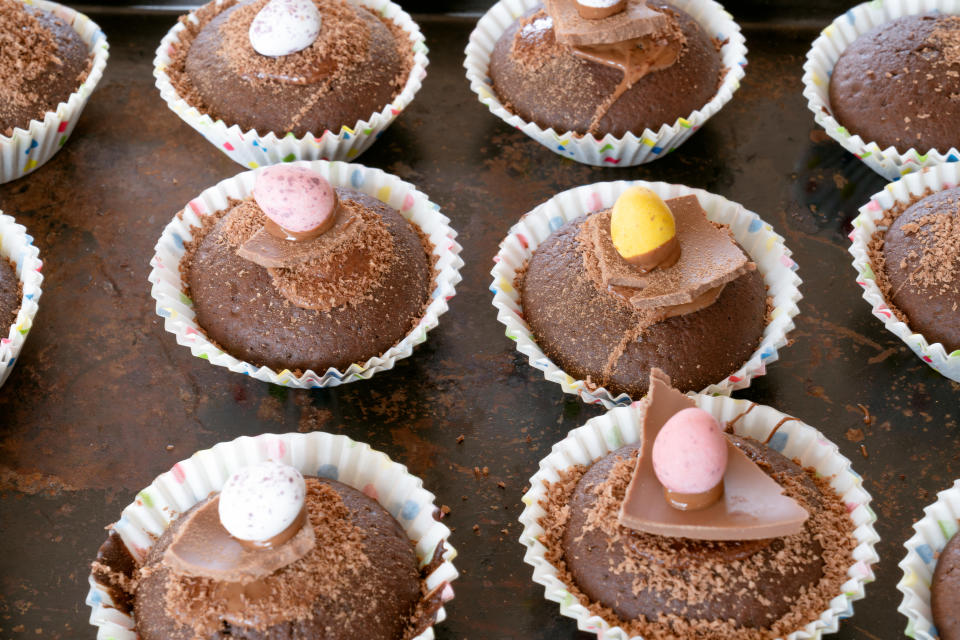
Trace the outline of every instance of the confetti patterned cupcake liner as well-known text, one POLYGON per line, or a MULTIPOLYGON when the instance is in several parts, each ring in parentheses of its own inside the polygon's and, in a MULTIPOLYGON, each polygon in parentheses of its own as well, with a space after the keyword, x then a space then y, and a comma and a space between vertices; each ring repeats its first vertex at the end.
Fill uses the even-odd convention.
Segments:
MULTIPOLYGON (((545 558, 546 548, 539 539, 544 532, 538 521, 545 513, 540 503, 547 493, 543 483, 558 481, 560 472, 576 464, 588 465, 620 447, 640 440, 641 411, 634 405, 614 409, 571 431, 565 439, 554 445, 550 454, 539 462, 539 470, 530 480, 531 489, 522 497, 525 507, 519 519, 523 526, 520 541, 526 548, 524 560, 534 568, 533 581, 545 587, 545 598, 560 604, 561 614, 576 620, 579 629, 596 634, 604 640, 629 640, 629 636, 622 627, 612 627, 603 619, 590 613, 568 589, 558 576, 557 569, 545 558)), ((861 477, 852 470, 850 461, 840 453, 837 447, 814 428, 793 418, 784 423, 767 445, 806 467, 814 467, 819 475, 829 478, 831 486, 844 501, 855 528, 854 534, 857 544, 851 556, 846 580, 841 590, 817 619, 788 635, 786 640, 820 638, 823 634, 837 632, 840 620, 853 616, 853 602, 864 597, 866 584, 875 580, 871 565, 879 561, 875 546, 880 539, 874 527, 876 516, 869 504, 872 498, 864 488, 861 477)), ((734 432, 763 442, 768 438, 775 425, 788 416, 770 407, 758 405, 735 424, 734 432)), ((690 394, 701 408, 721 421, 729 421, 744 412, 753 403, 727 397, 690 394)), ((643 640, 638 635, 631 640, 643 640)))
POLYGON ((193 229, 200 226, 202 217, 226 208, 230 197, 240 199, 248 196, 261 169, 241 173, 206 190, 193 200, 167 225, 156 246, 149 277, 158 315, 164 318, 165 329, 176 336, 177 343, 188 347, 194 355, 209 362, 269 383, 295 388, 329 387, 369 378, 378 372, 391 369, 397 360, 410 356, 415 346, 426 341, 428 331, 437 326, 439 317, 448 310, 448 301, 455 293, 455 285, 461 281, 459 270, 463 263, 459 256, 461 249, 447 217, 440 213, 439 208, 413 186, 385 172, 360 165, 318 160, 295 164, 320 172, 333 186, 351 188, 374 197, 399 211, 403 217, 420 228, 432 243, 436 274, 429 304, 420 321, 402 340, 382 354, 372 357, 365 362, 352 364, 344 372, 332 367, 320 373, 309 370, 298 376, 289 370, 277 371, 237 359, 213 344, 196 322, 193 306, 180 273, 180 264, 185 252, 184 243, 193 239, 193 229))
POLYGON ((66 102, 62 102, 52 111, 46 112, 42 120, 31 120, 25 130, 17 126, 9 137, 0 134, 0 184, 23 177, 48 161, 66 142, 73 130, 92 92, 102 77, 109 54, 109 48, 106 37, 100 27, 86 16, 66 6, 45 0, 23 0, 27 4, 50 12, 69 23, 88 46, 94 60, 87 78, 74 93, 70 95, 66 102))
POLYGON ((915 533, 904 545, 908 552, 898 566, 903 570, 903 575, 896 588, 903 593, 903 598, 897 610, 908 618, 905 636, 922 640, 937 640, 939 636, 932 619, 930 587, 939 555, 948 542, 957 532, 960 525, 960 479, 951 487, 939 493, 937 501, 924 508, 924 517, 912 525, 915 533))
POLYGON ((541 4, 540 0, 500 0, 480 20, 469 38, 464 65, 471 88, 492 113, 559 155, 588 165, 611 167, 634 166, 655 160, 675 150, 731 99, 744 75, 747 49, 739 26, 720 4, 711 0, 675 0, 672 4, 691 15, 702 27, 707 35, 725 43, 721 50, 722 63, 726 71, 716 95, 702 107, 672 123, 663 123, 657 132, 646 128, 640 136, 630 133, 618 138, 608 133, 602 138, 570 132, 556 132, 553 128, 544 129, 510 112, 498 98, 488 72, 490 57, 499 38, 517 19, 531 9, 541 4))
POLYGON ((923 196, 928 190, 934 192, 952 188, 960 185, 960 164, 950 163, 929 167, 918 172, 907 175, 902 179, 888 184, 883 190, 873 195, 867 203, 859 209, 860 213, 853 221, 853 230, 849 236, 852 244, 849 249, 854 258, 853 265, 858 274, 857 282, 863 289, 863 298, 871 305, 873 315, 881 320, 886 328, 910 347, 918 357, 941 374, 960 383, 960 349, 948 353, 943 344, 931 342, 898 319, 889 306, 876 282, 875 274, 869 258, 868 245, 886 212, 897 204, 909 203, 923 196))
POLYGON ((960 0, 869 0, 850 9, 825 28, 814 42, 803 67, 804 96, 816 122, 835 140, 875 171, 889 180, 893 180, 926 167, 960 160, 960 152, 955 148, 944 150, 919 150, 912 148, 901 154, 893 145, 882 150, 877 142, 863 140, 859 135, 853 134, 833 117, 829 99, 830 76, 841 53, 861 35, 882 24, 903 16, 931 12, 960 14, 960 0))
MULTIPOLYGON (((407 33, 414 56, 414 63, 404 87, 394 100, 365 120, 360 120, 351 126, 343 125, 338 132, 329 130, 308 134, 298 138, 291 133, 279 132, 259 132, 253 129, 244 132, 238 124, 230 126, 222 120, 216 120, 187 103, 174 88, 166 71, 185 26, 179 22, 166 34, 156 52, 154 67, 157 88, 170 109, 217 148, 245 168, 252 169, 276 163, 300 160, 354 160, 372 144, 410 103, 421 86, 426 74, 428 48, 417 24, 396 4, 387 0, 355 0, 356 4, 367 8, 381 17, 392 21, 407 33)), ((188 19, 196 22, 195 12, 191 12, 188 19)), ((218 6, 222 0, 215 0, 218 6)))
POLYGON ((33 239, 22 225, 16 224, 13 217, 0 213, 0 259, 10 260, 15 266, 18 278, 22 285, 23 293, 19 310, 14 324, 8 328, 0 326, 0 387, 6 381, 12 370, 33 324, 41 295, 42 267, 38 248, 33 245, 33 239))
POLYGON ((506 336, 516 342, 516 349, 528 357, 530 365, 543 372, 545 378, 561 385, 564 392, 577 395, 588 404, 602 403, 606 408, 629 405, 633 400, 626 393, 615 396, 603 387, 591 388, 585 381, 573 378, 556 365, 539 347, 524 317, 519 293, 514 287, 515 276, 526 264, 541 242, 564 224, 587 213, 612 207, 618 196, 629 186, 638 185, 650 188, 664 199, 687 195, 695 195, 711 220, 729 225, 737 241, 743 246, 762 274, 772 301, 773 309, 759 346, 744 365, 724 379, 703 389, 702 393, 728 395, 734 390, 747 387, 753 378, 765 374, 767 365, 777 360, 778 350, 787 344, 786 336, 794 327, 793 319, 799 311, 797 305, 802 296, 799 290, 801 280, 796 274, 797 266, 780 236, 756 214, 720 196, 698 189, 664 183, 617 181, 582 186, 560 193, 523 216, 511 229, 494 260, 492 291, 498 320, 506 326, 506 336))
MULTIPOLYGON (((449 543, 450 529, 433 518, 438 511, 433 494, 424 489, 422 480, 383 453, 342 435, 314 432, 307 434, 266 434, 251 438, 245 436, 195 453, 155 479, 151 485, 138 493, 136 499, 124 509, 119 520, 111 526, 137 561, 142 563, 156 541, 173 520, 213 492, 220 490, 227 478, 239 468, 265 460, 273 460, 293 466, 303 474, 336 480, 360 491, 374 499, 394 517, 415 545, 415 552, 421 567, 428 565, 440 543, 444 545, 443 562, 428 575, 425 582, 430 589, 443 585, 442 599, 446 603, 455 596, 450 584, 459 576, 452 562, 458 554, 449 543)), ((100 585, 91 573, 86 604, 91 607, 90 623, 98 628, 98 639, 136 640, 135 621, 117 608, 107 589, 100 585)), ((434 632, 431 626, 414 640, 433 640, 434 632)), ((442 606, 436 616, 436 623, 442 622, 447 616, 442 606)))

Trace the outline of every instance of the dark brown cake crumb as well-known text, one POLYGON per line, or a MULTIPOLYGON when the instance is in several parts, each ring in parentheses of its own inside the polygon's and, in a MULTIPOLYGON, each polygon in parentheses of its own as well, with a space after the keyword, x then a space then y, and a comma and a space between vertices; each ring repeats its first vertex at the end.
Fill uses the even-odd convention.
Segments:
MULTIPOLYGON (((547 494, 540 504, 546 512, 539 521, 545 532, 540 540, 547 548, 545 557, 558 571, 558 575, 570 592, 591 612, 615 626, 623 627, 631 636, 640 635, 651 640, 659 638, 695 638, 699 640, 719 640, 734 637, 753 640, 784 636, 815 620, 841 590, 854 550, 853 526, 842 500, 826 481, 809 468, 801 479, 766 469, 784 488, 786 494, 797 500, 812 513, 803 532, 781 539, 784 547, 774 555, 761 553, 771 541, 717 542, 667 538, 628 530, 618 524, 618 512, 635 466, 636 448, 627 447, 608 456, 618 456, 606 480, 586 490, 597 496, 594 509, 587 514, 583 532, 599 531, 609 540, 610 550, 617 549, 625 560, 607 569, 609 574, 632 576, 634 594, 651 589, 668 595, 672 602, 686 602, 691 607, 716 597, 737 579, 742 580, 765 571, 793 575, 814 561, 815 547, 823 547, 822 575, 813 588, 780 594, 789 611, 764 629, 738 625, 732 620, 698 618, 659 611, 656 616, 621 620, 612 609, 588 598, 580 589, 567 566, 563 543, 571 516, 570 500, 589 467, 579 465, 560 472, 560 481, 546 484, 547 494)), ((772 604, 759 594, 758 601, 772 604)))

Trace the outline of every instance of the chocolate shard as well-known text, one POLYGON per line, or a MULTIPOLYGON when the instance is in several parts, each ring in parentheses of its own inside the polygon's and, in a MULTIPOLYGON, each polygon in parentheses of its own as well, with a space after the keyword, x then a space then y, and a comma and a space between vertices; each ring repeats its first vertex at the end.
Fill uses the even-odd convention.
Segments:
POLYGON ((313 258, 324 255, 340 245, 351 230, 352 226, 358 223, 359 215, 341 206, 333 225, 329 230, 311 240, 297 241, 282 239, 269 232, 266 227, 262 228, 236 250, 239 256, 266 268, 293 268, 313 258))
POLYGON ((724 479, 724 493, 720 500, 709 507, 694 511, 681 511, 670 506, 664 496, 663 488, 655 474, 652 461, 653 442, 666 421, 680 410, 697 406, 693 400, 670 386, 670 379, 660 369, 652 369, 650 377, 650 390, 644 401, 646 406, 642 427, 642 447, 619 514, 619 523, 628 528, 662 536, 694 539, 726 541, 764 539, 793 535, 800 532, 810 514, 794 500, 784 495, 781 487, 737 447, 728 441, 728 464, 724 479))
POLYGON ((164 554, 164 561, 175 573, 233 583, 249 583, 263 578, 305 556, 317 544, 313 529, 308 520, 288 542, 274 548, 251 548, 230 535, 219 521, 219 495, 187 515, 164 554))
POLYGON ((559 43, 570 45, 586 45, 611 44, 667 32, 669 23, 668 16, 647 6, 645 0, 628 0, 626 8, 622 11, 602 19, 586 19, 581 16, 576 0, 545 0, 545 8, 553 21, 555 37, 559 43))
POLYGON ((636 289, 632 292, 619 289, 618 293, 627 297, 632 305, 638 309, 647 310, 686 304, 756 268, 756 266, 740 248, 727 230, 718 228, 709 221, 696 196, 690 194, 665 201, 676 221, 676 236, 681 248, 680 258, 672 267, 660 268, 641 274, 616 251, 609 234, 610 212, 595 213, 585 224, 590 224, 595 253, 604 283, 609 287, 636 289))

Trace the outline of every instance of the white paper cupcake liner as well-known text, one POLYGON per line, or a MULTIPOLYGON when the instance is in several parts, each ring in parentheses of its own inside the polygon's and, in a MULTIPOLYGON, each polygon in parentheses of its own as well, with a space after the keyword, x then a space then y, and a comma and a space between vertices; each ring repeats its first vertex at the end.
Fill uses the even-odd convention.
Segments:
POLYGON ((618 196, 628 187, 638 185, 651 189, 664 199, 694 194, 710 220, 729 225, 737 241, 744 247, 763 275, 774 308, 760 344, 748 360, 735 372, 702 390, 703 393, 728 395, 734 390, 747 387, 753 378, 765 374, 767 365, 778 359, 778 350, 787 344, 786 336, 794 327, 793 319, 799 311, 797 305, 802 296, 799 290, 801 280, 795 273, 797 266, 782 238, 758 216, 736 203, 702 190, 660 182, 618 181, 581 186, 558 194, 526 214, 511 229, 494 260, 492 291, 494 307, 498 309, 497 319, 506 326, 505 335, 516 342, 517 350, 528 356, 530 365, 542 371, 546 379, 558 383, 564 392, 577 395, 587 403, 601 403, 607 408, 629 405, 633 400, 626 394, 614 395, 603 387, 591 388, 585 381, 573 378, 556 365, 540 348, 523 316, 520 294, 514 287, 516 275, 526 264, 537 248, 549 235, 568 222, 587 213, 612 207, 618 196))
POLYGON ((824 29, 812 45, 803 68, 804 95, 817 123, 835 140, 875 171, 890 181, 926 167, 960 160, 960 152, 955 148, 944 150, 912 148, 901 154, 892 146, 882 150, 876 142, 863 140, 859 135, 852 134, 833 117, 829 99, 830 77, 837 60, 843 51, 861 35, 880 25, 902 16, 933 12, 960 14, 960 0, 871 0, 853 7, 824 29))
POLYGON ((459 270, 463 263, 459 256, 461 250, 448 218, 440 213, 439 208, 413 186, 385 172, 360 165, 318 160, 296 164, 318 171, 335 187, 347 187, 372 196, 394 208, 406 219, 420 228, 433 244, 432 254, 436 259, 431 299, 420 321, 401 341, 380 355, 372 357, 362 364, 354 363, 343 372, 331 367, 324 372, 307 371, 298 376, 289 370, 276 371, 239 360, 213 344, 196 322, 193 307, 180 273, 180 262, 185 252, 184 243, 193 239, 192 229, 201 225, 201 218, 228 207, 228 198, 242 199, 251 193, 257 175, 262 169, 241 173, 205 190, 166 226, 156 246, 149 276, 158 314, 164 318, 165 329, 175 335, 178 344, 189 347, 193 354, 212 363, 266 382, 294 388, 330 387, 369 378, 379 371, 391 369, 397 360, 410 356, 414 347, 426 340, 428 331, 437 326, 439 317, 448 310, 448 301, 455 293, 455 285, 461 281, 459 270))
POLYGON ((61 18, 71 25, 89 47, 93 62, 87 78, 66 102, 61 102, 55 109, 44 114, 43 120, 31 120, 25 129, 16 127, 10 137, 0 134, 0 183, 8 182, 26 175, 45 163, 64 145, 72 132, 90 95, 102 77, 107 62, 109 49, 106 37, 100 27, 86 16, 66 6, 45 0, 24 0, 26 4, 48 11, 61 18))
MULTIPOLYGON (((440 544, 444 545, 443 562, 425 578, 429 590, 445 584, 442 598, 445 603, 454 597, 450 583, 459 576, 452 562, 458 554, 448 541, 450 529, 433 518, 437 508, 434 495, 423 488, 422 480, 408 472, 405 466, 390 460, 387 455, 342 435, 314 432, 307 434, 266 434, 251 438, 246 436, 197 452, 158 477, 123 510, 120 520, 109 527, 119 535, 135 560, 142 563, 156 541, 173 520, 212 493, 219 490, 230 475, 240 468, 265 460, 273 460, 296 467, 301 473, 336 480, 354 488, 373 498, 397 520, 412 541, 421 567, 428 566, 440 544)), ((91 573, 86 604, 91 607, 90 623, 98 628, 98 639, 135 640, 137 636, 133 619, 116 608, 108 590, 99 584, 91 573)), ((435 634, 431 626, 415 640, 431 640, 435 634)), ((435 622, 442 622, 447 616, 442 606, 437 613, 435 622)))
POLYGON ((903 575, 896 588, 904 594, 898 610, 908 618, 905 636, 925 640, 936 640, 939 636, 932 619, 930 588, 939 555, 948 542, 957 532, 960 525, 960 479, 951 487, 939 493, 937 501, 924 508, 924 517, 913 525, 915 533, 904 545, 908 552, 898 566, 903 570, 903 575))
MULTIPOLYGON (((527 548, 524 561, 534 567, 533 580, 545 587, 545 598, 560 604, 560 613, 576 620, 579 630, 595 633, 604 640, 628 640, 629 636, 621 627, 612 627, 603 619, 590 613, 559 579, 557 569, 545 559, 546 548, 538 539, 545 532, 538 522, 545 512, 540 502, 546 495, 545 483, 559 480, 559 472, 578 464, 588 465, 620 447, 640 440, 640 419, 643 412, 635 406, 617 408, 590 420, 583 426, 571 431, 565 439, 554 445, 550 454, 539 462, 539 470, 530 480, 531 488, 523 497, 525 508, 519 519, 524 527, 519 541, 527 548)), ((788 635, 785 640, 820 638, 822 634, 836 632, 840 621, 853 615, 853 602, 864 597, 866 584, 875 580, 871 565, 879 561, 875 548, 879 537, 873 525, 877 517, 869 505, 871 497, 864 488, 861 477, 852 470, 850 461, 839 452, 838 448, 813 427, 796 420, 789 420, 780 427, 768 445, 791 459, 799 460, 803 467, 814 467, 819 475, 830 479, 830 484, 845 503, 855 528, 856 547, 851 556, 846 580, 841 590, 817 619, 788 635)), ((776 424, 788 416, 768 406, 758 405, 735 424, 734 432, 764 442, 776 424)), ((698 406, 721 421, 730 421, 751 406, 749 401, 720 396, 695 395, 698 406)))
POLYGON ((15 265, 18 278, 22 285, 23 293, 19 310, 14 324, 10 327, 0 326, 0 387, 4 383, 11 372, 33 324, 41 294, 41 285, 43 278, 41 274, 42 262, 39 258, 39 251, 22 225, 16 224, 13 217, 0 213, 0 259, 7 259, 15 265))
MULTIPOLYGON (((419 89, 426 74, 428 48, 418 26, 400 6, 388 0, 352 0, 355 4, 365 7, 385 19, 391 20, 408 34, 411 48, 414 54, 414 63, 404 87, 394 100, 365 120, 360 120, 351 126, 343 125, 339 131, 327 130, 308 134, 299 138, 285 132, 259 132, 253 129, 244 132, 239 125, 229 125, 201 112, 179 96, 166 72, 173 51, 185 27, 179 21, 163 38, 154 58, 154 74, 161 96, 172 111, 226 155, 246 168, 253 169, 271 164, 301 160, 353 160, 369 147, 410 103, 419 89)), ((189 20, 196 22, 195 11, 189 14, 189 20)))
POLYGON ((880 319, 886 328, 910 347, 918 357, 944 376, 960 382, 960 349, 948 353, 942 343, 931 343, 921 334, 914 332, 892 312, 876 282, 875 275, 868 255, 868 245, 885 213, 899 203, 909 203, 924 195, 928 190, 933 192, 953 188, 960 184, 960 165, 951 163, 933 166, 906 176, 902 179, 888 184, 883 190, 873 195, 868 203, 859 209, 860 213, 853 221, 853 230, 849 236, 852 243, 849 249, 854 258, 853 265, 858 274, 857 282, 863 289, 863 298, 871 305, 873 315, 880 319))
POLYGON ((594 166, 634 166, 655 160, 673 151, 729 101, 744 75, 747 49, 739 26, 720 4, 711 0, 673 0, 672 4, 692 16, 709 36, 726 43, 721 50, 722 64, 725 69, 723 81, 714 97, 702 107, 672 123, 663 123, 657 132, 646 128, 640 136, 630 133, 619 138, 607 133, 602 139, 573 132, 557 132, 551 128, 544 130, 535 123, 527 122, 507 109, 498 98, 488 72, 490 57, 499 38, 517 19, 539 4, 542 0, 500 0, 480 20, 469 38, 464 65, 471 88, 493 114, 561 156, 594 166))

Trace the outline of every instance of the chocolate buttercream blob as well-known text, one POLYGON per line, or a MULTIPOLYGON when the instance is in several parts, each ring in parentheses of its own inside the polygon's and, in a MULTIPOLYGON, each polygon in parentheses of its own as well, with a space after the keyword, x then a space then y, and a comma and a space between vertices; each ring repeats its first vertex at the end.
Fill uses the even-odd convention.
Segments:
POLYGON ((337 132, 382 109, 400 93, 413 65, 413 54, 408 35, 388 19, 381 19, 366 9, 343 0, 314 0, 322 18, 322 27, 313 43, 301 51, 278 57, 262 56, 250 45, 249 32, 252 22, 268 0, 257 0, 240 4, 227 0, 218 6, 211 2, 197 11, 198 23, 180 18, 186 28, 171 58, 168 74, 179 94, 192 106, 216 119, 264 134, 271 131, 279 135, 288 132, 300 137, 310 133, 319 137, 326 130, 337 132))
POLYGON ((572 376, 606 388, 614 394, 627 393, 638 399, 646 393, 650 368, 657 367, 665 371, 679 388, 685 391, 697 391, 734 373, 750 356, 760 342, 767 320, 767 297, 762 276, 758 270, 749 271, 723 286, 712 300, 690 301, 698 307, 658 321, 655 313, 637 308, 602 284, 599 268, 584 227, 595 214, 565 224, 539 245, 517 282, 524 314, 538 345, 551 360, 572 376))
POLYGON ((221 523, 219 514, 220 496, 216 496, 188 514, 167 548, 162 562, 178 575, 235 583, 247 584, 262 579, 302 558, 313 549, 316 543, 312 527, 305 520, 305 514, 294 521, 295 533, 282 543, 265 547, 256 548, 231 535, 221 523))
POLYGON ((46 112, 54 111, 59 103, 67 101, 72 93, 77 91, 89 72, 92 59, 87 45, 73 28, 61 18, 41 9, 28 6, 17 0, 0 0, 0 134, 10 136, 15 128, 27 129, 31 119, 42 120, 46 112))
POLYGON ((22 288, 13 265, 4 257, 0 255, 0 338, 7 338, 10 328, 15 322, 21 303, 21 294, 22 288))
MULTIPOLYGON (((497 42, 491 55, 489 70, 494 90, 509 111, 542 127, 601 137, 608 133, 618 137, 630 132, 640 136, 646 128, 656 130, 702 107, 715 95, 721 80, 722 65, 717 46, 690 16, 664 3, 651 3, 650 7, 662 15, 666 27, 638 38, 635 45, 576 45, 579 49, 560 41, 555 18, 546 11, 534 9, 508 28, 497 42)), ((606 20, 580 21, 600 24, 606 20)), ((629 13, 625 12, 608 19, 613 20, 629 13)))
POLYGON ((877 283, 894 313, 914 331, 923 334, 929 343, 942 343, 948 353, 960 348, 960 187, 928 195, 905 207, 893 208, 878 225, 883 231, 876 233, 870 243, 869 251, 877 283))
POLYGON ((899 17, 889 21, 860 36, 839 55, 830 78, 829 97, 832 114, 850 133, 859 135, 867 142, 874 141, 883 149, 892 146, 902 153, 913 147, 923 154, 932 148, 945 152, 952 147, 960 147, 960 128, 956 125, 960 115, 960 16, 929 13, 899 17))
POLYGON ((593 463, 589 468, 575 467, 560 473, 559 482, 548 483, 546 498, 540 502, 546 513, 540 520, 547 561, 558 569, 559 577, 577 601, 613 626, 622 626, 631 637, 765 640, 785 636, 817 619, 840 592, 854 561, 854 527, 841 497, 821 478, 752 439, 730 436, 733 443, 784 487, 785 492, 811 513, 801 533, 776 539, 743 541, 707 541, 665 537, 633 531, 620 525, 616 519, 634 469, 639 443, 626 446, 593 463))
POLYGON ((277 369, 326 371, 329 366, 344 370, 355 362, 363 363, 399 342, 419 321, 429 301, 433 271, 430 242, 394 209, 374 198, 351 190, 337 189, 342 208, 361 218, 365 230, 363 246, 348 245, 316 261, 308 260, 293 269, 262 267, 237 255, 237 250, 263 228, 263 214, 252 200, 231 202, 230 208, 206 217, 203 228, 196 229, 183 260, 183 275, 196 311, 196 320, 211 340, 236 358, 277 369), (324 304, 322 311, 298 307, 285 296, 311 301, 324 304), (317 279, 317 271, 329 274, 317 279))
POLYGON ((808 512, 793 499, 783 494, 783 488, 731 442, 727 443, 728 455, 726 470, 723 476, 723 494, 720 499, 700 509, 685 510, 675 509, 667 500, 653 467, 653 449, 656 438, 667 421, 679 412, 697 406, 693 399, 670 387, 670 380, 661 370, 653 369, 650 374, 650 391, 644 400, 645 408, 641 426, 643 443, 619 512, 618 524, 631 529, 663 536, 703 540, 747 540, 775 538, 793 535, 801 532, 809 516, 808 512))
POLYGON ((584 2, 580 0, 545 0, 546 11, 553 19, 557 42, 568 45, 587 45, 612 44, 654 35, 665 31, 668 27, 669 16, 646 4, 645 0, 626 0, 626 2, 584 2), (582 15, 585 10, 594 17, 588 18, 582 15))
POLYGON ((932 615, 940 640, 960 640, 960 536, 954 535, 948 542, 938 557, 930 589, 932 615))

